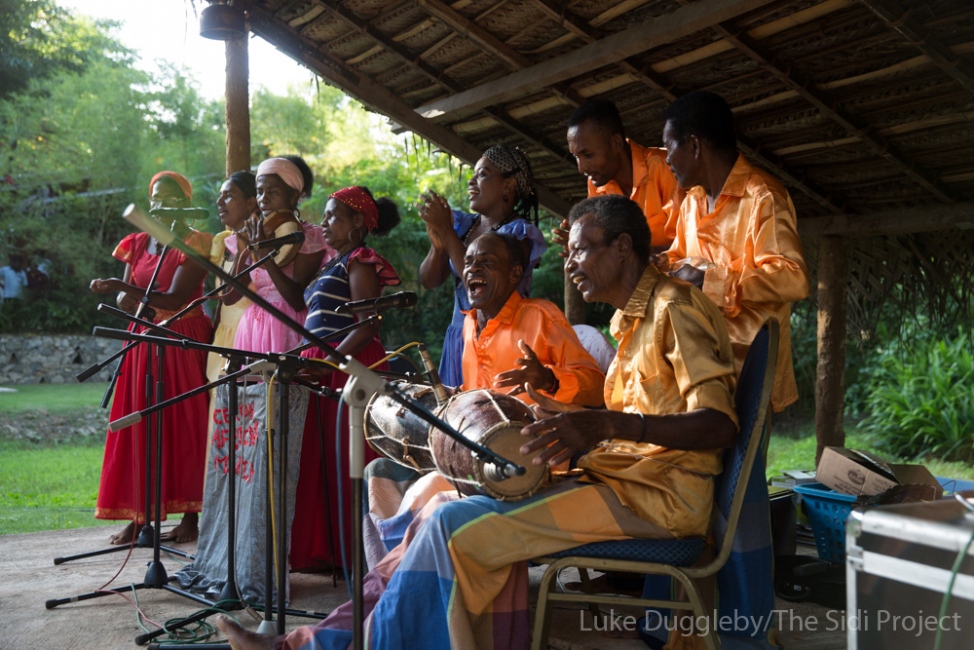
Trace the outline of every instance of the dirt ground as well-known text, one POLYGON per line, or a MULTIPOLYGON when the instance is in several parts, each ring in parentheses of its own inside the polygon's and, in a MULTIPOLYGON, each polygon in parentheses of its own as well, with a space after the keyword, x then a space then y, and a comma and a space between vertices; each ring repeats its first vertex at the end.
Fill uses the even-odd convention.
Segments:
MULTIPOLYGON (((153 556, 151 548, 136 548, 126 562, 126 551, 54 564, 53 559, 105 548, 108 531, 102 527, 72 530, 0 536, 0 650, 128 650, 136 647, 135 638, 145 632, 139 622, 135 601, 146 617, 157 622, 186 617, 200 610, 203 606, 181 595, 159 588, 138 589, 134 598, 111 595, 45 608, 47 602, 97 591, 119 573, 112 586, 117 588, 144 580, 147 565, 153 556)), ((604 631, 593 630, 591 619, 576 609, 558 609, 553 617, 551 647, 560 650, 635 650, 646 647, 639 639, 607 637, 604 631)), ((846 647, 844 635, 825 632, 826 608, 811 604, 778 602, 777 607, 791 620, 819 620, 816 633, 798 629, 784 630, 779 639, 785 647, 807 650, 840 650, 846 647)), ((333 587, 330 575, 292 573, 290 608, 326 613, 349 599, 344 582, 333 587)), ((286 620, 287 629, 313 623, 313 619, 289 616, 286 620)), ((162 556, 162 562, 170 576, 180 568, 178 559, 162 556)), ((234 613, 251 630, 259 623, 243 612, 234 613)), ((532 602, 541 569, 532 568, 532 602)), ((194 544, 175 547, 192 553, 194 544)), ((207 641, 213 644, 223 640, 218 636, 207 641)), ((157 627, 145 622, 149 630, 157 627)))
MULTIPOLYGON (((127 550, 55 564, 53 559, 108 548, 107 537, 115 528, 90 528, 0 536, 0 650, 126 650, 137 647, 134 639, 168 620, 186 618, 205 606, 167 589, 147 588, 124 592, 126 597, 112 594, 46 608, 47 602, 95 592, 111 582, 110 589, 143 582, 153 549, 136 547, 129 556, 127 550), (148 621, 139 622, 139 608, 148 621)), ((31 412, 0 418, 0 437, 52 442, 102 436, 107 426, 107 411, 92 407, 66 417, 31 412)), ((554 610, 549 647, 559 650, 635 650, 648 647, 639 639, 611 637, 594 628, 590 617, 579 609, 566 607, 554 610)), ((836 614, 819 605, 778 601, 776 607, 784 621, 817 621, 814 632, 796 625, 782 631, 778 640, 785 647, 806 650, 844 650, 846 643, 843 633, 827 631, 827 620, 834 620, 836 614)), ((330 575, 295 573, 291 575, 291 609, 327 613, 350 597, 343 581, 334 586, 330 575)), ((177 572, 185 558, 162 556, 161 561, 169 575, 177 572)), ((314 623, 314 619, 289 615, 286 620, 287 629, 314 623)), ((531 602, 534 598, 543 567, 531 568, 531 602)), ((233 614, 250 629, 255 629, 260 621, 243 612, 233 614)), ((174 547, 192 554, 195 544, 174 547)), ((206 642, 219 643, 224 641, 218 634, 206 642)), ((163 524, 163 531, 175 524, 163 524)))

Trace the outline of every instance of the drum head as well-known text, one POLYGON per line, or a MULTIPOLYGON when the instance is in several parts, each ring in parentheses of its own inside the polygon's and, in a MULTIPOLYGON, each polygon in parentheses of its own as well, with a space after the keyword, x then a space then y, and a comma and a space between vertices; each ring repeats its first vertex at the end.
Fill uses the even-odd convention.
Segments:
POLYGON ((482 444, 498 455, 525 468, 525 474, 504 478, 496 476, 489 466, 479 463, 475 465, 475 474, 484 491, 495 498, 502 500, 518 500, 533 495, 541 486, 547 474, 547 467, 543 465, 534 465, 531 460, 540 454, 540 449, 527 456, 520 454, 520 447, 527 441, 519 432, 531 422, 515 422, 504 426, 497 426, 483 438, 482 444))
MULTIPOLYGON (((429 445, 428 434, 429 428, 427 423, 388 396, 375 395, 365 409, 366 441, 373 450, 403 466, 423 473, 435 470, 435 465, 429 445)), ((431 386, 396 381, 399 390, 420 403, 429 410, 434 410, 437 404, 431 386)))
POLYGON ((456 394, 437 414, 464 437, 489 449, 510 462, 523 466, 526 474, 503 478, 493 466, 476 458, 473 451, 444 432, 434 429, 430 433, 430 444, 437 470, 451 481, 461 493, 468 495, 484 494, 500 500, 513 501, 529 497, 541 487, 548 474, 547 465, 534 465, 529 461, 540 452, 522 457, 519 450, 526 440, 519 434, 523 427, 534 421, 533 413, 523 402, 507 395, 488 390, 480 389, 456 394))

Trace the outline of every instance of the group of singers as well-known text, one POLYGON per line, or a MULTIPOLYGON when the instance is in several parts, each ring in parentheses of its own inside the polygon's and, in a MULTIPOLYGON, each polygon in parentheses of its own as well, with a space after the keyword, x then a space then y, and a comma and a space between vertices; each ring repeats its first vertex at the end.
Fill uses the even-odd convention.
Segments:
MULTIPOLYGON (((427 289, 451 280, 456 288, 453 319, 446 333, 440 367, 442 382, 465 390, 484 388, 511 395, 533 406, 538 420, 524 429, 523 452, 555 470, 544 490, 517 502, 461 496, 434 471, 398 490, 381 490, 391 503, 369 505, 386 545, 371 559, 364 592, 370 648, 528 647, 527 560, 597 540, 705 536, 710 526, 714 476, 720 473, 720 451, 733 443, 737 428, 732 392, 749 344, 767 317, 777 319, 781 333, 771 406, 778 412, 797 399, 789 336, 790 303, 808 296, 808 281, 792 202, 783 185, 738 153, 731 109, 720 96, 699 90, 680 97, 664 112, 663 148, 641 146, 627 138, 619 112, 610 101, 592 100, 579 107, 568 121, 567 146, 588 182, 588 195, 552 233, 553 242, 564 248, 565 272, 587 302, 606 302, 618 309, 609 328, 618 348, 609 367, 599 366, 555 304, 531 296, 531 276, 547 246, 536 224, 537 196, 528 158, 516 147, 493 145, 478 160, 468 187, 470 214, 452 208, 432 190, 421 197, 421 212, 431 245, 419 272, 427 289)), ((302 219, 297 204, 311 189, 310 175, 301 159, 273 158, 260 163, 255 175, 238 171, 224 183, 216 206, 227 231, 214 238, 190 230, 185 244, 236 272, 274 250, 261 243, 300 227, 304 243, 281 250, 244 278, 258 293, 317 336, 326 335, 365 317, 336 313, 341 303, 378 297, 400 279, 387 261, 366 243, 367 236, 387 234, 400 220, 395 205, 362 187, 348 187, 331 194, 318 227, 302 219)), ((180 251, 170 250, 157 270, 161 245, 145 233, 123 238, 114 255, 126 264, 124 279, 93 280, 92 292, 119 292, 118 305, 133 313, 145 299, 157 323, 201 294, 205 272, 180 251)), ((178 543, 196 538, 211 407, 202 395, 176 404, 165 419, 162 514, 185 512, 182 522, 167 535, 178 543)), ((335 403, 323 400, 332 410, 306 420, 291 542, 291 568, 340 563, 324 541, 337 533, 322 512, 320 456, 332 449, 312 434, 319 421, 331 424, 327 440, 335 440, 335 403)), ((199 308, 169 326, 188 338, 255 352, 287 351, 301 346, 301 336, 232 291, 223 294, 215 326, 199 308)), ((108 434, 96 518, 141 520, 141 438, 124 431, 108 434)), ((279 641, 251 634, 226 618, 219 622, 234 647, 345 647, 351 639, 351 607, 343 607, 314 627, 301 628, 279 641)), ((140 379, 150 359, 138 347, 126 355, 111 414, 113 420, 145 407, 140 379)), ((204 384, 206 363, 199 352, 175 350, 163 357, 167 396, 204 384)), ((186 207, 193 200, 190 182, 178 173, 160 172, 149 183, 151 207, 186 207)), ((356 328, 332 346, 371 365, 384 355, 376 326, 356 328)), ((347 379, 340 371, 321 370, 319 382, 336 389, 347 379)), ((136 531, 131 525, 111 540, 128 544, 136 531)), ((314 347, 302 355, 324 358, 314 347)))

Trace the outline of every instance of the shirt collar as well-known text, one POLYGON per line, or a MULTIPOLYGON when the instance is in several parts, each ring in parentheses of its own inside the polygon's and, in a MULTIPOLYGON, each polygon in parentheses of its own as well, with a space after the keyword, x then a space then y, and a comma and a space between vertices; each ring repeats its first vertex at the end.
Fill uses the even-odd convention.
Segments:
POLYGON ((648 183, 649 178, 648 167, 646 161, 645 149, 640 145, 628 139, 627 140, 630 148, 632 163, 633 187, 633 193, 638 188, 648 183))
MULTIPOLYGON (((638 188, 648 183, 648 166, 647 166, 643 147, 627 138, 627 142, 630 148, 632 163, 633 186, 628 198, 632 198, 636 193, 638 188)), ((621 186, 614 179, 601 186, 596 186, 589 181, 595 195, 614 194, 622 194, 621 186)))
MULTIPOLYGON (((736 161, 724 183, 718 198, 718 205, 720 202, 720 196, 726 195, 739 198, 744 196, 747 184, 751 171, 751 166, 745 159, 743 155, 739 153, 736 161)), ((702 202, 706 205, 707 196, 704 188, 700 185, 695 185, 687 191, 687 195, 692 197, 696 202, 702 202)))
MULTIPOLYGON (((518 310, 522 297, 516 288, 511 294, 501 309, 496 316, 488 320, 484 328, 484 331, 494 323, 512 323, 518 310)), ((474 309, 460 311, 465 314, 470 315, 476 320, 478 310, 474 309)))
POLYGON ((650 299, 660 279, 660 273, 653 264, 649 264, 644 271, 637 284, 625 307, 615 313, 610 324, 610 331, 615 339, 620 340, 623 334, 632 327, 635 320, 646 317, 650 299))
POLYGON ((739 154, 721 190, 721 194, 725 194, 736 197, 741 197, 744 195, 748 178, 750 174, 750 167, 744 158, 742 154, 739 154))

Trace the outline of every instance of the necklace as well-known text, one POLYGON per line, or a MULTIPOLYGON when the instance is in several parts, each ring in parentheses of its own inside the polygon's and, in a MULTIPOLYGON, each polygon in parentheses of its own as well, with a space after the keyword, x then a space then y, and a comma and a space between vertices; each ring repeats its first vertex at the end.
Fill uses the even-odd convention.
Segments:
MULTIPOLYGON (((481 221, 482 217, 479 213, 474 218, 470 226, 461 240, 465 247, 467 246, 472 234, 478 227, 481 221)), ((503 220, 499 223, 494 225, 489 228, 489 232, 495 232, 511 221, 516 217, 516 213, 512 212, 503 220)))

